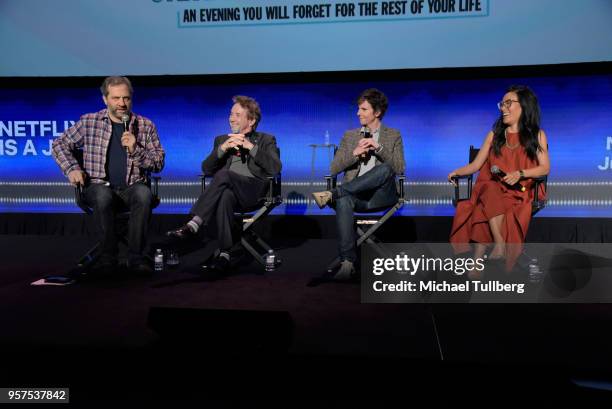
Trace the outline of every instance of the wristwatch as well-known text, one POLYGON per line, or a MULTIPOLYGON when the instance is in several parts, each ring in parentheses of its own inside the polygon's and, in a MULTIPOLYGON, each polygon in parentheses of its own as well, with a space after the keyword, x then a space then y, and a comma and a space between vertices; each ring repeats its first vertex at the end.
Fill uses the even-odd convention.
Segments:
POLYGON ((520 177, 523 178, 525 177, 524 172, 523 170, 519 170, 520 177))

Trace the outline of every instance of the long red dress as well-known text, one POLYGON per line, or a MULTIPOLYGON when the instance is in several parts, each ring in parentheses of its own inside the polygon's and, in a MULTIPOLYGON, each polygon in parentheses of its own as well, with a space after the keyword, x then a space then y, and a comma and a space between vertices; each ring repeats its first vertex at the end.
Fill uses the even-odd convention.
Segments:
MULTIPOLYGON (((504 214, 501 232, 505 242, 512 244, 506 247, 506 267, 511 269, 521 251, 521 246, 512 243, 522 244, 525 239, 531 218, 532 203, 534 192, 531 188, 533 183, 531 179, 522 180, 521 184, 527 188, 524 192, 511 188, 492 175, 490 170, 492 166, 497 166, 506 173, 527 169, 537 166, 537 161, 529 159, 524 148, 519 142, 519 134, 507 132, 507 143, 501 149, 500 156, 495 156, 491 147, 488 158, 481 168, 470 199, 458 203, 450 235, 450 242, 457 253, 470 251, 470 242, 487 243, 494 243, 493 237, 488 222, 493 217, 504 214)), ((543 198, 545 193, 542 186, 539 197, 543 198)))

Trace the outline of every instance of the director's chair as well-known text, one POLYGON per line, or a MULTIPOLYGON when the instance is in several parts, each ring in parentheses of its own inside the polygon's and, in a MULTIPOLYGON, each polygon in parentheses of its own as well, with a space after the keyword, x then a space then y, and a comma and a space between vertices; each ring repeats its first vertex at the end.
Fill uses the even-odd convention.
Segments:
MULTIPOLYGON (((265 256, 272 248, 255 232, 254 227, 269 214, 275 208, 282 203, 281 188, 281 174, 267 177, 268 189, 265 197, 261 198, 255 207, 244 209, 239 209, 234 213, 236 217, 240 219, 242 226, 240 243, 257 262, 265 267, 265 256)), ((201 192, 204 193, 206 186, 206 179, 212 178, 214 175, 201 175, 201 192)), ((280 265, 281 261, 276 255, 275 262, 276 265, 280 265)))

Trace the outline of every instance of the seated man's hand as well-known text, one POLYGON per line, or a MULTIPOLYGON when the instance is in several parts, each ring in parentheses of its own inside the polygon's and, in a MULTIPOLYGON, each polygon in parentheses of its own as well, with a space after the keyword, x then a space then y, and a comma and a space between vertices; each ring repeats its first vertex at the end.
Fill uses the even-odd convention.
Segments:
POLYGON ((136 144, 136 139, 134 135, 132 133, 128 132, 124 132, 122 135, 121 139, 121 143, 123 147, 127 148, 130 154, 134 153, 135 148, 136 144))
POLYGON ((369 150, 374 150, 378 149, 380 145, 372 138, 362 138, 359 142, 359 146, 361 146, 369 150))
POLYGON ((221 145, 221 149, 225 152, 229 149, 234 148, 240 146, 240 139, 238 136, 241 134, 229 134, 229 138, 221 145))
POLYGON ((357 157, 361 157, 366 154, 369 150, 368 148, 358 145, 354 150, 353 152, 353 156, 357 157))
POLYGON ((250 142, 251 141, 247 138, 246 138, 244 134, 237 134, 241 136, 241 146, 246 149, 249 150, 251 150, 254 146, 254 144, 250 142))
POLYGON ((86 185, 85 184, 85 180, 86 176, 85 172, 84 172, 80 170, 74 170, 70 172, 69 171, 68 178, 70 183, 75 186, 80 184, 82 186, 86 185))
POLYGON ((251 142, 246 139, 244 134, 228 134, 229 138, 221 145, 221 149, 225 152, 227 149, 232 148, 244 147, 246 149, 251 149, 255 146, 251 142))

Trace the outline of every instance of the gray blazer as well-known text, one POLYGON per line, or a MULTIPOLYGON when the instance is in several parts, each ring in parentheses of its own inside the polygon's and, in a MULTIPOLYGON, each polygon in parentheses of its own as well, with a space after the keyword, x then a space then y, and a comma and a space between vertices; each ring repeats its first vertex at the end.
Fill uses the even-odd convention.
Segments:
MULTIPOLYGON (((357 176, 359 169, 359 159, 352 154, 361 137, 359 128, 346 131, 341 141, 340 146, 331 164, 331 172, 333 176, 345 171, 344 181, 349 182, 357 176)), ((404 152, 401 134, 398 129, 389 128, 381 124, 379 139, 379 144, 383 146, 382 150, 376 155, 376 165, 383 163, 388 163, 393 169, 396 174, 402 174, 405 170, 405 165, 404 152)))

